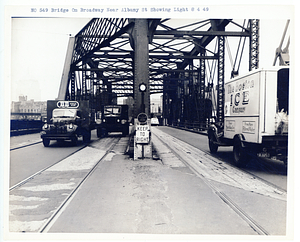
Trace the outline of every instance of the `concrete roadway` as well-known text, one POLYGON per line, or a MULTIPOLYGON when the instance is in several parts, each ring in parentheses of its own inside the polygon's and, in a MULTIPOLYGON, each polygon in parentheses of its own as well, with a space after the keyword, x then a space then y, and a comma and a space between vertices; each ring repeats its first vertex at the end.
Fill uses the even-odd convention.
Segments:
MULTIPOLYGON (((122 142, 119 143, 105 160, 101 162, 88 179, 84 182, 80 188, 52 222, 45 232, 52 233, 97 233, 92 235, 101 237, 105 234, 118 238, 130 235, 150 234, 203 235, 258 235, 255 231, 218 197, 215 192, 187 167, 179 169, 174 169, 161 163, 161 161, 149 159, 134 161, 123 153, 127 143, 126 138, 122 138, 122 142)), ((267 226, 271 235, 285 235, 285 211, 280 209, 276 212, 276 206, 280 208, 285 207, 285 202, 264 198, 266 202, 271 203, 270 209, 275 208, 271 220, 276 224, 267 226)), ((255 205, 255 201, 249 201, 248 208, 268 223, 267 215, 270 211, 262 210, 255 205)), ((186 132, 182 138, 186 138, 190 141, 207 147, 207 141, 198 142, 199 135, 195 137, 192 133, 186 132)), ((245 202, 243 196, 247 194, 242 191, 237 193, 232 187, 228 186, 227 191, 237 200, 245 202)), ((96 149, 104 150, 96 145, 102 142, 97 140, 92 143, 93 155, 90 159, 97 160, 97 154, 96 149)), ((59 169, 56 169, 53 183, 59 180, 59 169)), ((22 192, 22 196, 35 197, 34 193, 22 192)), ((165 131, 167 127, 158 127, 165 131)), ((34 187, 28 182, 27 187, 34 187)), ((231 153, 232 149, 224 152, 231 153)), ((21 192, 15 191, 19 196, 21 192)), ((257 195, 251 196, 259 199, 257 195)), ((43 173, 38 178, 42 179, 43 173)), ((181 133, 181 131, 169 131, 181 133)), ((35 214, 39 213, 37 208, 35 214)), ((23 212, 19 209, 18 213, 23 212)))
MULTIPOLYGON (((149 159, 134 161, 121 154, 124 147, 120 147, 114 151, 115 155, 101 163, 92 175, 83 185, 69 204, 67 208, 59 214, 47 232, 63 232, 72 233, 76 232, 89 233, 102 233, 163 234, 230 235, 258 235, 253 229, 225 203, 217 195, 205 182, 184 165, 174 169, 170 166, 174 161, 174 167, 178 166, 178 161, 169 160, 168 165, 164 165, 159 161, 149 159)), ((258 219, 258 223, 262 223, 270 235, 284 235, 286 230, 285 226, 286 218, 286 201, 274 199, 231 187, 215 183, 222 191, 226 192, 252 216, 258 219)), ((169 128, 163 127, 158 127, 164 130, 169 128)), ((199 142, 204 146, 204 142, 199 142)))
MULTIPOLYGON (((276 185, 285 190, 287 190, 287 184, 288 180, 287 177, 286 168, 284 167, 284 163, 280 161, 252 159, 248 165, 243 169, 260 177, 265 180, 270 182, 276 185)), ((206 135, 200 135, 196 133, 186 131, 165 126, 158 127, 159 129, 164 132, 173 136, 201 150, 210 153, 208 145, 208 139, 206 135)), ((233 164, 233 147, 219 147, 218 152, 213 156, 219 159, 230 164, 233 164)))
POLYGON ((179 170, 165 166, 158 160, 147 159, 135 161, 123 155, 124 146, 118 146, 113 150, 114 155, 102 162, 78 191, 72 200, 53 223, 47 233, 101 233, 176 234, 216 234, 239 235, 253 235, 258 234, 220 199, 216 195, 204 182, 187 168, 179 170))
MULTIPOLYGON (((72 146, 70 142, 66 142, 59 144, 55 141, 51 141, 50 147, 45 148, 41 142, 40 134, 30 134, 32 135, 27 135, 11 137, 11 149, 13 149, 10 153, 10 167, 9 186, 11 187, 39 171, 49 166, 54 164, 60 160, 65 158, 76 151, 84 146, 81 140, 77 146, 72 146), (24 148, 16 149, 21 146, 25 146, 34 143, 38 143, 24 148)), ((92 141, 97 139, 95 132, 92 132, 92 141)))

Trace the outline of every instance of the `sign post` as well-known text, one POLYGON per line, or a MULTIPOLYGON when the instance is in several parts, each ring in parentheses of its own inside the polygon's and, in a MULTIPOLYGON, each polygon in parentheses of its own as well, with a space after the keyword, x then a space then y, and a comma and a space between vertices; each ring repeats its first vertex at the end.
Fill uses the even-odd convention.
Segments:
POLYGON ((139 84, 139 91, 141 95, 141 105, 139 108, 140 112, 135 119, 135 126, 134 147, 134 160, 148 158, 152 158, 152 154, 151 133, 151 129, 150 131, 151 123, 146 112, 145 103, 145 94, 147 90, 147 85, 143 82, 139 84))
POLYGON ((150 120, 146 114, 144 113, 140 113, 135 120, 135 127, 134 148, 134 160, 147 158, 151 158, 152 156, 151 135, 151 125, 150 120))

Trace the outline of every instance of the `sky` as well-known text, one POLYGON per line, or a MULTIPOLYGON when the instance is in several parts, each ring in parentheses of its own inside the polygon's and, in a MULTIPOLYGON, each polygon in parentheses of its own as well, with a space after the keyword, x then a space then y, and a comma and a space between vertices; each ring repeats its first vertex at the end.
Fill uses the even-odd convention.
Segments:
POLYGON ((57 97, 67 49, 70 35, 75 36, 90 19, 52 18, 16 18, 12 20, 12 45, 11 50, 12 62, 11 66, 12 70, 11 75, 11 98, 14 102, 18 100, 19 95, 25 95, 29 99, 33 99, 37 101, 44 101, 49 99, 53 99, 57 97))
MULTIPOLYGON (((33 99, 36 101, 43 101, 56 98, 57 97, 64 64, 69 38, 70 35, 75 36, 91 18, 13 18, 11 28, 11 101, 18 101, 20 95, 25 95, 29 99, 33 99)), ((279 45, 287 19, 260 19, 261 26, 260 33, 260 67, 265 67, 272 66, 275 55, 275 50, 279 45)), ((246 59, 248 54, 244 53, 246 59)))

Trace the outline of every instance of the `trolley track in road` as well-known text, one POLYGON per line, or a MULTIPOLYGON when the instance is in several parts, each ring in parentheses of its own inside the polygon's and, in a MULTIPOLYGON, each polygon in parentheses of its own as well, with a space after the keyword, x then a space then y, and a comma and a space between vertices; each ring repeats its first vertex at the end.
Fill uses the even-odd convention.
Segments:
MULTIPOLYGON (((25 184, 29 181, 33 179, 36 176, 47 170, 55 165, 56 165, 64 160, 69 157, 75 154, 83 149, 89 145, 87 144, 77 150, 68 155, 69 156, 64 157, 58 161, 42 169, 30 176, 24 179, 18 183, 9 188, 9 191, 12 191, 17 188, 25 184)), ((29 146, 31 145, 27 145, 19 148, 23 148, 29 146)))
POLYGON ((101 158, 83 178, 73 190, 60 205, 55 211, 52 215, 47 221, 44 225, 39 231, 40 233, 47 232, 47 228, 48 229, 52 226, 50 226, 54 221, 57 216, 58 218, 58 216, 62 210, 68 203, 71 199, 76 193, 81 186, 88 178, 94 171, 97 167, 107 156, 114 148, 121 138, 122 137, 113 137, 111 143, 105 153, 101 158))
MULTIPOLYGON (((287 189, 282 188, 271 182, 266 180, 259 176, 244 168, 235 166, 235 165, 230 163, 226 160, 225 160, 221 157, 215 154, 212 154, 209 152, 201 150, 203 152, 208 155, 220 160, 224 162, 226 162, 227 165, 235 169, 237 169, 254 177, 255 177, 255 179, 259 180, 264 183, 274 188, 283 192, 287 192, 287 189)), ((260 169, 266 171, 269 173, 270 173, 270 170, 268 169, 260 169)), ((200 149, 195 146, 191 144, 188 145, 190 145, 197 149, 200 149)), ((264 168, 266 167, 260 164, 258 165, 262 168, 264 168)), ((278 174, 279 174, 278 170, 275 170, 277 175, 278 174)), ((183 139, 182 142, 184 142, 183 139)), ((257 161, 256 163, 258 163, 257 161)))
MULTIPOLYGON (((188 145, 200 150, 204 153, 217 159, 223 161, 221 162, 226 162, 226 165, 242 171, 271 186, 283 192, 287 192, 287 189, 282 188, 271 182, 259 176, 252 172, 251 173, 251 169, 239 167, 238 167, 230 162, 228 158, 226 158, 222 157, 221 152, 220 152, 216 154, 212 154, 209 152, 202 149, 201 149, 195 145, 190 143, 188 143, 188 145)), ((287 170, 283 163, 282 162, 282 166, 277 167, 279 166, 274 167, 274 163, 270 163, 269 161, 262 160, 258 161, 259 158, 255 159, 257 160, 251 159, 250 164, 253 166, 255 166, 256 170, 266 172, 269 174, 273 174, 282 175, 286 174, 287 170)), ((179 140, 182 142, 187 142, 183 139, 178 137, 175 138, 179 140)), ((203 135, 203 134, 198 133, 198 134, 203 135)))
POLYGON ((10 149, 10 151, 18 150, 19 149, 24 148, 38 144, 42 143, 42 141, 39 141, 35 142, 26 144, 16 147, 10 149))
MULTIPOLYGON (((248 214, 234 201, 227 196, 227 195, 214 185, 213 180, 209 176, 210 171, 208 170, 211 168, 202 168, 204 167, 199 160, 193 158, 193 157, 189 156, 190 152, 188 149, 183 152, 182 153, 178 152, 178 147, 174 147, 171 141, 166 142, 164 139, 166 136, 163 138, 154 133, 154 134, 168 149, 172 151, 172 152, 179 160, 193 171, 196 175, 202 179, 204 183, 208 185, 220 199, 221 199, 241 218, 246 222, 247 222, 250 227, 260 235, 269 235, 269 232, 264 228, 248 214), (195 164, 198 162, 200 164, 195 164)), ((252 174, 249 174, 254 177, 258 179, 263 183, 264 183, 268 186, 272 186, 279 193, 285 194, 285 191, 277 186, 258 177, 252 174)), ((244 172, 249 175, 248 173, 235 167, 230 164, 226 164, 230 166, 234 169, 244 172)), ((201 151, 205 154, 202 158, 207 159, 206 155, 210 155, 206 152, 201 151)), ((230 173, 227 175, 224 171, 224 179, 226 179, 226 175, 229 177, 232 174, 230 173)), ((218 169, 222 171, 222 166, 219 166, 218 169)), ((198 150, 200 149, 191 145, 189 145, 198 150)), ((175 139, 180 140, 171 136, 169 136, 175 139)), ((211 163, 215 163, 212 160, 211 163)), ((221 165, 219 162, 217 165, 221 165)), ((181 143, 181 147, 183 146, 181 143)))
POLYGON ((96 142, 90 142, 59 161, 39 171, 13 186, 9 188, 10 218, 11 228, 16 232, 46 232, 52 223, 72 199, 77 191, 93 172, 97 167, 111 152, 118 143, 122 136, 115 136, 97 140, 96 142), (38 218, 34 216, 28 216, 27 212, 20 215, 18 212, 18 207, 21 201, 24 211, 30 210, 31 202, 23 203, 23 201, 30 201, 34 198, 35 204, 40 209, 36 211, 38 218), (40 217, 44 218, 41 221, 40 217))

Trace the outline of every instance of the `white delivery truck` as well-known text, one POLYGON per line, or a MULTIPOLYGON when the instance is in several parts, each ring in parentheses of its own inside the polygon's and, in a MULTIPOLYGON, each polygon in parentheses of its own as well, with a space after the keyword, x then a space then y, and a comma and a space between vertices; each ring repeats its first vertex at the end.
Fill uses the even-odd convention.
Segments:
POLYGON ((259 69, 252 71, 245 75, 237 77, 225 83, 224 90, 224 116, 221 122, 216 122, 211 124, 208 130, 209 148, 212 153, 217 152, 219 146, 233 146, 234 160, 237 166, 242 166, 246 164, 252 154, 260 157, 273 158, 281 160, 287 165, 288 142, 289 86, 289 68, 278 67, 268 69, 259 69))

